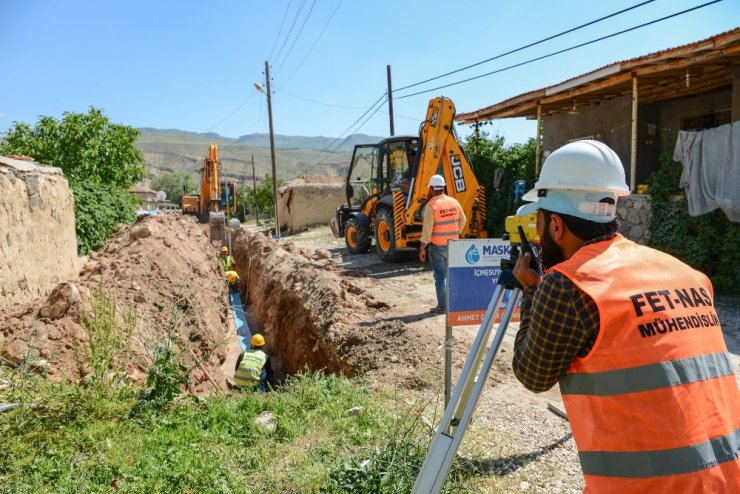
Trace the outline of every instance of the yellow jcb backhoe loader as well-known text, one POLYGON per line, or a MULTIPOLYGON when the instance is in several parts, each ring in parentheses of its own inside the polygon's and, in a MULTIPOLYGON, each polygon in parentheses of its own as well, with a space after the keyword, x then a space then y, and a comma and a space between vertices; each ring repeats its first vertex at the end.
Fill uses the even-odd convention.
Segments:
POLYGON ((465 152, 460 145, 453 123, 455 111, 454 103, 443 96, 430 100, 425 120, 420 127, 419 136, 398 136, 387 138, 376 144, 356 145, 345 182, 347 203, 337 208, 336 217, 330 225, 336 237, 344 237, 349 253, 363 253, 369 250, 374 238, 377 252, 384 261, 393 262, 401 260, 419 249, 423 221, 422 211, 429 197, 428 182, 432 175, 439 174, 445 177, 448 195, 456 198, 462 206, 468 220, 461 238, 485 238, 486 203, 484 186, 479 185, 465 152))

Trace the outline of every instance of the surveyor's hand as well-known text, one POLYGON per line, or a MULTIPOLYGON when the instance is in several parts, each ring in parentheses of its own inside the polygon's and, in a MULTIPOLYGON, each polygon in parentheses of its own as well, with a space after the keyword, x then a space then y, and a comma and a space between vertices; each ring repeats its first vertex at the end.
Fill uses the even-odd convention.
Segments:
POLYGON ((419 257, 419 261, 423 263, 426 262, 426 249, 424 248, 422 249, 420 249, 418 259, 419 257))
POLYGON ((514 276, 524 288, 535 286, 541 282, 541 278, 537 272, 530 267, 531 253, 526 253, 518 257, 515 267, 512 272, 514 276))

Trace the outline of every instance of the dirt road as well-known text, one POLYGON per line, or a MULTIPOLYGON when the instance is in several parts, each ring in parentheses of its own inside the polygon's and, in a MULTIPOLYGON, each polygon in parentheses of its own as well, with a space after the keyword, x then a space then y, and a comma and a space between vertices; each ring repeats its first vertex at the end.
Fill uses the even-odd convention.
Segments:
MULTIPOLYGON (((508 331, 484 392, 461 449, 466 456, 485 459, 474 464, 483 473, 480 487, 485 491, 492 489, 505 492, 580 492, 583 486, 576 450, 567 422, 546 409, 550 401, 563 408, 557 388, 541 395, 524 390, 511 371, 512 344, 518 325, 514 322, 508 331)), ((379 301, 388 304, 388 309, 378 316, 385 321, 401 321, 419 342, 418 348, 431 348, 435 354, 421 360, 418 355, 392 354, 385 362, 384 381, 403 386, 415 383, 423 397, 441 404, 444 390, 444 360, 443 345, 445 330, 445 316, 429 313, 428 309, 436 304, 433 276, 429 264, 422 264, 415 260, 394 264, 385 263, 372 251, 366 254, 354 255, 346 253, 343 240, 334 238, 328 228, 320 227, 283 240, 300 247, 329 249, 333 267, 379 301)), ((479 326, 453 328, 453 382, 460 372, 479 326)))

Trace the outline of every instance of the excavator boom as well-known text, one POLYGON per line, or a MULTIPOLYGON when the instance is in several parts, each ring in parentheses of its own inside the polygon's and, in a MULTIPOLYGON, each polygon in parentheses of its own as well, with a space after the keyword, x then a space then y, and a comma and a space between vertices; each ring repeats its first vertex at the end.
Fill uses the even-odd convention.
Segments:
POLYGON ((228 182, 221 180, 221 164, 218 153, 217 143, 210 143, 209 147, 200 172, 200 186, 198 194, 184 195, 182 201, 182 210, 184 214, 193 214, 198 216, 201 221, 208 221, 212 213, 221 213, 220 218, 226 210, 231 213, 236 213, 236 183, 232 181, 228 182))

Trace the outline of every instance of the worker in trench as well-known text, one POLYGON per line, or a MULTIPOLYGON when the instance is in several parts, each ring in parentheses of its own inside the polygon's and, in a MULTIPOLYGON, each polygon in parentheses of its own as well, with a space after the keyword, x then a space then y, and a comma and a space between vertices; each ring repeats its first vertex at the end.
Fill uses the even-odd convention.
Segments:
POLYGON ((235 265, 233 257, 230 255, 228 246, 225 245, 220 248, 220 252, 218 258, 219 264, 221 265, 225 272, 235 271, 235 265))
POLYGON ((251 349, 244 351, 238 358, 235 369, 234 379, 236 386, 240 389, 254 389, 264 392, 268 390, 268 383, 272 381, 272 368, 269 356, 263 350, 265 343, 264 337, 260 334, 254 334, 251 339, 251 349))
POLYGON ((239 285, 240 277, 236 271, 227 271, 225 274, 228 286, 229 292, 232 293, 239 293, 239 285))
POLYGON ((440 175, 435 175, 430 178, 429 185, 432 196, 427 203, 423 212, 423 224, 420 249, 418 258, 423 264, 427 260, 427 246, 429 246, 428 256, 433 272, 437 301, 437 305, 429 310, 433 313, 446 313, 446 300, 447 242, 454 239, 458 239, 466 224, 466 218, 462 207, 456 199, 445 194, 445 178, 440 175))
POLYGON ((547 391, 558 381, 579 455, 587 493, 740 493, 740 394, 714 305, 712 285, 706 276, 665 253, 632 242, 617 233, 616 201, 629 193, 622 163, 614 151, 601 142, 585 140, 570 143, 552 153, 544 163, 536 187, 522 198, 533 203, 521 207, 517 214, 537 214, 537 229, 541 244, 544 278, 530 267, 530 253, 520 256, 512 273, 523 287, 520 328, 514 342, 513 371, 521 383, 532 392, 547 391))

